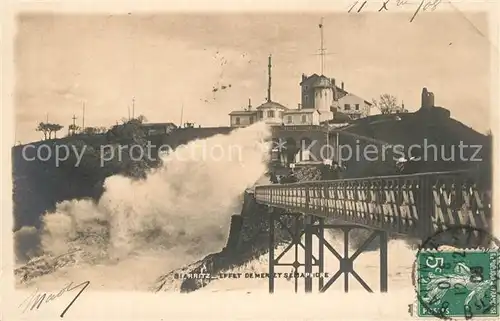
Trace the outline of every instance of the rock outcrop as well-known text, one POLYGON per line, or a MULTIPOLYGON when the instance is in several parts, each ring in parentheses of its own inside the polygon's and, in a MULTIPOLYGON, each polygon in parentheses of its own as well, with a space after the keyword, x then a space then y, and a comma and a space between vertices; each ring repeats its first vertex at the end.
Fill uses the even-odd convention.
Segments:
MULTIPOLYGON (((160 276, 151 288, 152 291, 170 291, 191 292, 206 286, 212 279, 181 278, 183 276, 196 275, 202 273, 214 275, 246 263, 264 254, 269 251, 269 223, 268 219, 271 209, 256 203, 251 192, 245 191, 243 207, 240 215, 233 215, 230 230, 226 247, 221 252, 211 254, 196 262, 171 271, 164 275, 160 276)), ((275 234, 274 243, 275 247, 288 241, 291 237, 285 229, 292 227, 292 221, 285 216, 282 220, 285 226, 278 222, 275 226, 275 234)), ((310 181, 320 179, 320 171, 314 167, 302 167, 295 172, 295 176, 298 181, 310 181)), ((272 210, 279 211, 277 208, 272 210)))
MULTIPOLYGON (((152 291, 169 291, 192 292, 205 286, 213 279, 205 278, 183 278, 183 276, 204 274, 215 275, 236 266, 240 266, 254 259, 267 252, 269 248, 269 226, 268 219, 269 213, 267 208, 256 203, 252 194, 247 191, 245 194, 243 207, 240 215, 232 215, 230 231, 226 246, 218 253, 211 254, 196 262, 171 271, 164 275, 160 276, 151 288, 152 291)), ((275 246, 289 239, 289 235, 280 230, 279 226, 276 225, 275 246)))

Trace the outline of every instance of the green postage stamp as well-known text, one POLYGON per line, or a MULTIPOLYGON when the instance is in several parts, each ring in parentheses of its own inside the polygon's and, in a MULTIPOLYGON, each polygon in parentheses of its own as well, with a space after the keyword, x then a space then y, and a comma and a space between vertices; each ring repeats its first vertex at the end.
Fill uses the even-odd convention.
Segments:
POLYGON ((499 252, 484 250, 457 250, 444 252, 430 251, 423 251, 419 253, 417 260, 417 308, 419 317, 436 317, 446 319, 454 317, 469 319, 479 317, 499 317, 498 295, 499 273, 499 252))

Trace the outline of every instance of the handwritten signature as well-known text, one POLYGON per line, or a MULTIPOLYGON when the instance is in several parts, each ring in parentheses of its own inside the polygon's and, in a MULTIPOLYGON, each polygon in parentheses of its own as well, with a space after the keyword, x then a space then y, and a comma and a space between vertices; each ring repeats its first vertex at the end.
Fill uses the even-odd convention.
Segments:
POLYGON ((38 291, 38 289, 19 305, 21 309, 24 305, 23 313, 29 310, 38 310, 43 303, 48 303, 62 296, 67 292, 70 292, 76 289, 81 288, 79 292, 76 294, 72 300, 66 307, 63 311, 60 316, 62 318, 77 299, 82 293, 89 285, 91 281, 86 281, 77 285, 73 285, 73 281, 64 287, 57 293, 48 293, 46 292, 42 293, 38 291))
MULTIPOLYGON (((410 20, 412 22, 420 11, 434 11, 443 0, 421 0, 421 1, 417 9, 414 13, 410 20)), ((384 0, 381 6, 378 11, 379 12, 383 10, 388 11, 389 10, 388 6, 391 2, 397 6, 397 7, 401 7, 408 4, 409 0, 384 0)), ((365 6, 369 1, 361 1, 357 0, 359 1, 355 1, 348 11, 350 13, 357 8, 357 13, 361 12, 365 6)))

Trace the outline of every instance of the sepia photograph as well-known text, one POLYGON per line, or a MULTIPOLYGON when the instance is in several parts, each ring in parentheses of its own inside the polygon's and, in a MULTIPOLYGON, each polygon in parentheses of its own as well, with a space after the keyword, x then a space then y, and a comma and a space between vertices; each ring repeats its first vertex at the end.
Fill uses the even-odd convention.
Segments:
POLYGON ((174 12, 76 13, 20 11, 14 18, 13 57, 13 115, 11 153, 12 197, 12 224, 14 289, 30 294, 17 308, 20 313, 34 315, 57 300, 65 308, 57 318, 71 312, 82 298, 95 291, 133 293, 217 295, 222 292, 253 294, 303 293, 345 294, 347 299, 353 293, 408 293, 411 300, 398 306, 403 318, 498 318, 499 242, 494 226, 493 201, 493 134, 498 121, 493 111, 498 89, 493 84, 496 63, 491 15, 486 11, 460 11, 447 1, 418 1, 347 1, 343 9, 300 12, 174 12))

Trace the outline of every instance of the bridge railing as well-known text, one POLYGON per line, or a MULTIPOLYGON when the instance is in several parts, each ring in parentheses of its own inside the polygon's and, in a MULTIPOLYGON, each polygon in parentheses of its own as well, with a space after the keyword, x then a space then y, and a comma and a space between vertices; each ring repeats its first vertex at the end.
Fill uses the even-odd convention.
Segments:
POLYGON ((394 233, 418 236, 428 236, 444 226, 452 224, 466 224, 482 229, 489 230, 491 222, 491 187, 481 185, 477 172, 467 171, 424 173, 410 175, 375 177, 326 181, 305 182, 286 184, 261 185, 255 187, 255 198, 258 203, 306 214, 339 219, 344 221, 381 229, 394 233))

